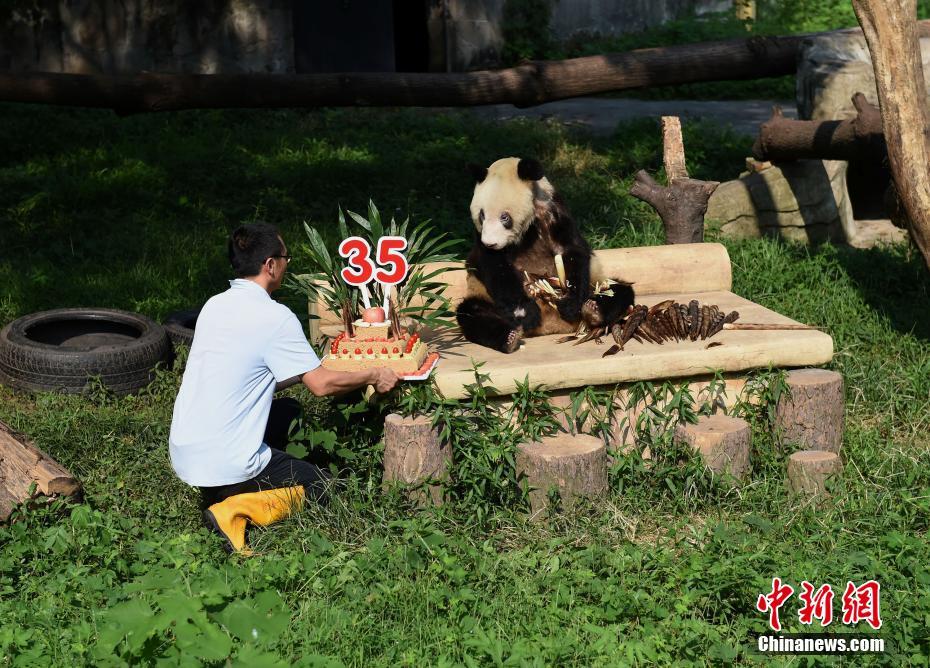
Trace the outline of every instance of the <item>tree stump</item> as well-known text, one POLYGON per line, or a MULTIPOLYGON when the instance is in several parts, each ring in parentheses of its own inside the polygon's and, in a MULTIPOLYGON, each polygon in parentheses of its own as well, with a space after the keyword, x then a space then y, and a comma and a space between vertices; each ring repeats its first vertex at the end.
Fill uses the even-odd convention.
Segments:
POLYGON ((71 473, 55 460, 38 448, 28 439, 0 421, 0 521, 6 520, 15 505, 31 498, 31 488, 35 483, 35 494, 50 496, 60 495, 73 496, 80 494, 81 486, 71 473))
POLYGON ((630 194, 652 206, 663 221, 667 244, 682 243, 699 243, 703 241, 705 215, 710 197, 720 183, 695 180, 688 177, 686 167, 680 120, 677 116, 663 116, 662 121, 663 149, 663 160, 668 183, 667 187, 660 186, 644 169, 636 173, 630 194))
POLYGON ((720 414, 701 417, 696 424, 682 424, 676 427, 675 437, 681 442, 686 443, 699 452, 707 467, 719 475, 727 474, 738 480, 744 480, 751 472, 750 457, 751 431, 749 423, 744 420, 720 414))
POLYGON ((792 396, 780 398, 776 408, 776 429, 784 442, 798 442, 808 449, 839 453, 842 444, 844 421, 844 385, 842 375, 836 372, 822 369, 803 369, 789 372, 786 379, 792 396))
POLYGON ((429 500, 436 506, 442 503, 442 495, 441 482, 447 479, 452 460, 451 445, 440 440, 437 429, 432 427, 430 418, 425 416, 407 417, 392 413, 386 417, 384 432, 384 467, 383 486, 397 483, 413 487, 411 494, 422 501, 429 500))
POLYGON ((549 437, 545 437, 541 441, 518 446, 516 458, 517 475, 524 476, 524 484, 528 485, 531 514, 534 518, 548 508, 550 490, 557 489, 563 504, 568 507, 573 504, 575 498, 580 496, 595 497, 604 493, 607 488, 607 454, 605 445, 601 439, 588 435, 559 434, 549 437))
POLYGON ((789 487, 796 493, 812 496, 822 496, 826 494, 826 481, 842 471, 842 463, 837 453, 817 450, 804 450, 792 454, 788 460, 787 470, 789 487))

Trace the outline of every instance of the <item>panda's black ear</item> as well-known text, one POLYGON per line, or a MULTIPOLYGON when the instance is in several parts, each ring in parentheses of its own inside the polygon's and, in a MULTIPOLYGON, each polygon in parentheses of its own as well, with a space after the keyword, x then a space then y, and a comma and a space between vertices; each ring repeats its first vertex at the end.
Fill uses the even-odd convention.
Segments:
POLYGON ((481 183, 486 178, 488 169, 474 163, 468 163, 466 167, 468 171, 473 177, 476 183, 481 183))
POLYGON ((532 158, 523 158, 518 162, 517 169, 518 177, 522 180, 535 181, 543 178, 544 174, 543 168, 539 161, 532 158))

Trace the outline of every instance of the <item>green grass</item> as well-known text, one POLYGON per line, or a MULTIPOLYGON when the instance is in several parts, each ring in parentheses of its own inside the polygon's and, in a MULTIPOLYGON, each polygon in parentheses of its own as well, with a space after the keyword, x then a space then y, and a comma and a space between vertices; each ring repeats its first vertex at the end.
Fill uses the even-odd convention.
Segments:
MULTIPOLYGON (((930 320, 927 270, 908 248, 857 250, 827 246, 811 249, 766 240, 724 241, 732 257, 736 292, 798 320, 822 325, 835 339, 834 363, 847 381, 846 471, 830 505, 817 510, 784 492, 783 453, 764 433, 764 417, 754 416, 759 461, 750 484, 735 490, 708 478, 693 463, 646 468, 634 457, 619 459, 607 498, 543 525, 526 523, 503 462, 520 434, 499 428, 481 404, 468 417, 486 429, 456 430, 459 480, 442 510, 416 510, 400 498, 380 493, 378 426, 388 405, 345 416, 333 404, 290 390, 306 404, 314 429, 335 431, 349 452, 336 456, 348 473, 330 503, 251 536, 259 557, 227 559, 215 537, 200 527, 196 495, 172 476, 166 440, 181 370, 164 371, 150 388, 135 397, 16 395, 0 387, 0 418, 24 432, 83 480, 86 502, 25 511, 0 532, 0 665, 223 664, 250 665, 615 665, 765 663, 751 649, 753 636, 767 627, 753 605, 775 574, 793 584, 880 580, 885 636, 893 653, 869 661, 882 665, 924 664, 930 650, 927 529, 930 516, 930 320)), ((370 196, 383 212, 425 220, 466 240, 470 235, 468 161, 487 163, 503 155, 533 155, 543 160, 588 237, 599 247, 660 243, 660 227, 650 208, 626 195, 635 169, 662 164, 658 126, 651 120, 623 125, 608 139, 587 139, 546 123, 481 124, 464 115, 409 111, 199 112, 119 118, 108 113, 5 105, 0 117, 0 326, 32 310, 80 305, 126 308, 156 317, 200 303, 226 286, 225 237, 239 222, 261 218, 279 224, 295 256, 291 269, 301 271, 301 222, 334 230, 337 204, 363 212, 370 196)), ((738 174, 750 141, 703 125, 685 125, 690 170, 699 178, 726 180, 738 174)), ((788 630, 798 630, 796 596, 782 612, 788 630)), ((525 420, 524 429, 543 424, 540 416, 525 420)), ((283 295, 302 314, 299 298, 283 295)))

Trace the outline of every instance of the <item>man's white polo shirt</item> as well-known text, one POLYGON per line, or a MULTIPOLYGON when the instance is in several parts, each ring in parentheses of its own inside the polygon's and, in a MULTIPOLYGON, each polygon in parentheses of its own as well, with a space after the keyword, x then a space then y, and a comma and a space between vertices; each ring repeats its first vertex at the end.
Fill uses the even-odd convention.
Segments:
POLYGON ((180 479, 193 486, 210 487, 237 483, 254 477, 266 467, 272 453, 263 440, 276 382, 313 370, 321 363, 309 344, 295 315, 285 306, 274 301, 262 287, 249 279, 230 280, 230 289, 209 299, 200 312, 181 387, 175 403, 169 439, 171 462, 180 479))

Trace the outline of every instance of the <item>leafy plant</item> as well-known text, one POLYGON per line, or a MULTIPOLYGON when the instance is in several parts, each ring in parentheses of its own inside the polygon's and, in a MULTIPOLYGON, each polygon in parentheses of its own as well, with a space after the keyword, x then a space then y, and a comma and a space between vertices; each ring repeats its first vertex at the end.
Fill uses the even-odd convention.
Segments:
MULTIPOLYGON (((383 225, 379 211, 373 201, 369 201, 367 218, 352 211, 346 211, 351 219, 368 233, 367 241, 375 249, 382 236, 399 236, 407 239, 405 255, 411 269, 404 281, 396 286, 396 305, 400 316, 405 316, 433 329, 441 329, 453 326, 451 304, 444 292, 448 284, 437 279, 440 274, 456 269, 442 267, 426 271, 424 264, 456 261, 457 255, 449 251, 459 246, 459 240, 450 239, 445 233, 437 233, 427 220, 409 229, 409 217, 399 224, 393 217, 387 226, 383 225)), ((320 232, 304 223, 308 241, 303 248, 312 269, 310 273, 297 275, 291 279, 291 286, 312 301, 321 299, 332 312, 339 314, 345 306, 352 315, 357 311, 361 292, 345 283, 340 273, 344 266, 343 259, 336 253, 330 253, 320 232)), ((338 211, 338 229, 341 239, 350 237, 342 207, 338 211)), ((373 303, 381 303, 384 298, 383 287, 375 282, 371 292, 373 303)))

